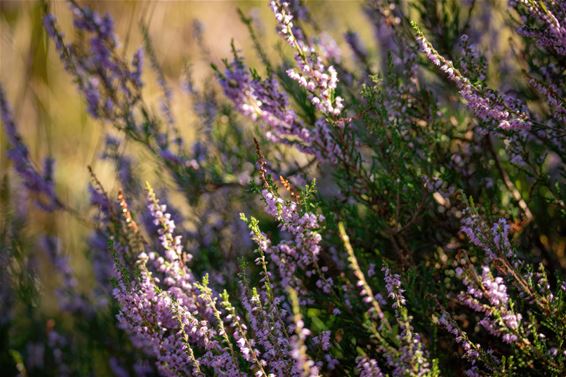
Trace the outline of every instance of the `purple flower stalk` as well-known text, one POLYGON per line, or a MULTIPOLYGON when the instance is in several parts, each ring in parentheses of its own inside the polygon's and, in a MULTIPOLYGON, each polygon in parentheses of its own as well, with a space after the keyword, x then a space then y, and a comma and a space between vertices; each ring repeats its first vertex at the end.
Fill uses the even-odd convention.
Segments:
POLYGON ((143 85, 142 79, 143 61, 143 51, 141 48, 137 50, 132 59, 132 63, 133 70, 131 73, 131 77, 135 84, 138 89, 141 89, 143 85))
POLYGON ((498 98, 494 95, 483 95, 480 90, 473 85, 470 80, 461 74, 454 66, 452 62, 440 55, 414 24, 417 35, 416 39, 420 49, 424 53, 428 60, 440 69, 457 87, 461 96, 465 99, 468 107, 479 119, 486 122, 493 121, 503 130, 518 130, 530 128, 529 116, 521 111, 515 110, 504 101, 504 98, 498 98))
POLYGON ((461 292, 458 297, 461 302, 475 311, 486 315, 479 323, 492 335, 500 338, 507 343, 514 343, 520 340, 521 332, 521 326, 522 314, 514 312, 512 304, 507 292, 507 287, 501 277, 493 277, 488 266, 483 266, 480 280, 475 284, 466 276, 463 277, 463 281, 467 288, 467 292, 461 292), (481 303, 482 299, 488 303, 481 303))
POLYGON ((462 221, 462 225, 461 230, 473 244, 484 251, 488 260, 492 261, 499 256, 503 256, 511 259, 516 257, 509 239, 509 233, 510 229, 509 225, 505 219, 500 219, 489 229, 487 225, 483 222, 479 215, 472 213, 468 213, 462 221))
POLYGON ((430 366, 425 354, 425 349, 424 345, 421 341, 419 334, 415 333, 411 323, 412 318, 408 313, 406 306, 406 302, 401 285, 400 276, 397 274, 392 274, 389 268, 384 266, 382 269, 388 295, 392 302, 396 317, 400 330, 399 338, 401 343, 398 356, 391 365, 394 369, 393 376, 403 376, 408 375, 423 376, 430 372, 430 366))
POLYGON ((538 26, 535 28, 525 25, 518 29, 519 34, 534 39, 539 46, 554 52, 559 55, 566 56, 566 6, 560 1, 536 2, 525 0, 509 0, 509 6, 515 8, 523 17, 523 21, 531 20, 538 26))
POLYGON ((43 173, 40 173, 31 160, 29 154, 28 148, 23 142, 22 138, 18 132, 13 116, 6 99, 2 88, 0 86, 0 117, 3 124, 10 148, 8 151, 8 156, 13 163, 17 173, 21 178, 27 190, 36 196, 35 203, 41 208, 46 211, 52 211, 64 208, 61 202, 56 196, 53 178, 53 170, 54 160, 48 157, 44 161, 44 166, 43 173))
POLYGON ((343 98, 334 95, 338 82, 336 69, 332 66, 326 66, 321 58, 317 53, 315 49, 297 35, 292 21, 294 17, 287 2, 281 2, 277 0, 272 0, 270 4, 278 24, 278 31, 295 50, 295 60, 299 69, 289 69, 287 73, 289 77, 298 82, 301 86, 307 90, 311 102, 320 112, 326 116, 335 117, 341 114, 343 107, 343 98))
POLYGON ((151 251, 148 256, 156 270, 163 275, 163 283, 174 290, 174 294, 176 298, 182 300, 187 304, 193 299, 190 296, 194 294, 193 289, 194 278, 191 271, 186 265, 193 257, 184 251, 181 241, 182 237, 174 234, 176 225, 172 219, 170 214, 166 212, 166 205, 160 204, 152 189, 148 185, 148 207, 153 218, 154 225, 158 227, 159 240, 163 251, 163 256, 151 251))
POLYGON ((336 41, 329 33, 323 32, 318 37, 314 42, 312 43, 320 48, 321 52, 322 59, 326 61, 333 61, 339 64, 342 58, 342 52, 336 41))
POLYGON ((244 64, 240 57, 235 56, 233 62, 228 65, 223 75, 219 75, 219 79, 225 94, 242 114, 254 121, 261 120, 263 125, 267 126, 266 136, 268 140, 278 143, 293 145, 305 153, 315 155, 321 161, 327 160, 334 163, 342 153, 338 144, 333 140, 329 122, 322 118, 316 121, 314 129, 307 127, 289 107, 287 95, 279 90, 279 83, 273 76, 264 80, 260 79, 256 73, 252 75, 244 64))
MULTIPOLYGON (((200 368, 201 362, 208 363, 210 359, 197 360, 193 352, 193 346, 208 351, 217 350, 219 345, 215 339, 216 331, 210 327, 208 319, 201 317, 204 312, 198 307, 197 292, 194 286, 192 274, 185 264, 189 259, 180 246, 180 240, 172 234, 175 226, 163 207, 155 197, 152 190, 148 188, 149 205, 156 223, 160 228, 160 239, 163 250, 164 257, 152 252, 148 255, 143 251, 138 257, 139 278, 129 284, 119 272, 119 285, 114 291, 114 296, 121 308, 118 319, 120 325, 130 336, 135 345, 157 359, 157 366, 161 374, 168 376, 175 376, 181 373, 187 374, 202 375, 200 368), (153 276, 147 265, 150 259, 156 274, 164 278, 153 276)), ((224 370, 230 369, 223 365, 224 370)))
POLYGON ((439 324, 447 330, 451 334, 454 336, 456 342, 463 348, 464 352, 464 357, 473 365, 476 363, 480 356, 479 350, 481 345, 472 343, 468 338, 465 332, 464 332, 450 319, 446 313, 443 313, 439 320, 439 324))
POLYGON ((118 43, 114 33, 113 19, 108 15, 102 16, 92 10, 78 6, 73 1, 68 4, 72 10, 75 28, 85 34, 89 43, 85 45, 74 44, 66 45, 62 34, 57 28, 54 15, 49 14, 44 17, 44 25, 48 35, 53 39, 66 70, 75 77, 79 89, 85 97, 88 111, 92 117, 113 121, 129 113, 132 105, 138 101, 142 85, 141 79, 143 58, 142 51, 138 50, 134 55, 131 64, 123 60, 116 51, 118 43))
POLYGON ((543 83, 533 78, 529 79, 529 84, 541 95, 545 98, 552 111, 552 116, 556 119, 562 122, 566 122, 566 103, 563 98, 560 94, 560 89, 556 85, 551 83, 546 85, 543 83))
MULTIPOLYGON (((266 252, 278 268, 281 279, 281 286, 299 289, 295 272, 300 270, 310 275, 317 273, 316 268, 318 264, 321 237, 317 230, 324 220, 323 216, 307 212, 301 215, 297 203, 293 201, 286 202, 282 199, 266 189, 261 192, 266 203, 266 212, 278 220, 280 229, 290 234, 290 240, 282 240, 279 244, 270 246, 267 240, 261 240, 266 252)), ((328 294, 334 282, 329 278, 321 277, 319 286, 328 294)))
MULTIPOLYGON (((182 373, 199 375, 199 365, 195 358, 189 345, 178 334, 185 331, 186 327, 194 329, 194 340, 203 338, 199 332, 200 325, 190 312, 180 305, 165 291, 158 291, 155 280, 147 270, 142 270, 140 278, 132 287, 127 287, 123 281, 114 291, 114 296, 122 309, 117 317, 120 327, 128 333, 134 345, 143 350, 149 355, 156 357, 158 370, 163 376, 175 376, 182 373)), ((147 260, 147 256, 140 256, 139 260, 143 265, 147 260)))
POLYGON ((358 357, 356 360, 357 364, 356 366, 359 371, 359 377, 382 377, 383 375, 376 360, 372 359, 368 357, 358 357))
POLYGON ((313 136, 311 131, 303 124, 289 107, 287 95, 279 90, 279 84, 274 77, 264 80, 252 76, 240 58, 236 56, 234 60, 226 69, 224 75, 219 78, 225 94, 234 104, 241 113, 254 121, 261 120, 268 128, 265 136, 271 141, 281 143, 297 145, 300 150, 307 153, 313 154, 313 136))

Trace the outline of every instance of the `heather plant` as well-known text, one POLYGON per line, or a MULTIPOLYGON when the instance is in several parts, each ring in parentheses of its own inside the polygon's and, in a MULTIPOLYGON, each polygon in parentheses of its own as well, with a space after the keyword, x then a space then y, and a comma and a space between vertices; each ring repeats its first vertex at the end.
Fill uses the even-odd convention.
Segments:
POLYGON ((230 57, 214 62, 204 41, 205 25, 193 24, 199 50, 187 54, 202 54, 211 64, 207 82, 195 81, 190 63, 173 84, 167 77, 146 23, 139 23, 143 43, 130 54, 122 50, 112 16, 69 0, 75 37, 66 36, 47 5, 44 10, 44 29, 89 112, 105 133, 96 158, 111 165, 117 188, 103 181, 96 166, 87 166, 91 181, 83 189, 89 210, 80 210, 65 201, 54 179, 54 159, 46 156, 43 170, 33 160, 9 103, 10 94, 0 87, 0 111, 11 169, 3 173, 0 189, 0 259, 5 268, 0 277, 1 366, 11 375, 222 376, 522 376, 526 375, 559 376, 566 374, 566 302, 564 124, 566 117, 566 7, 561 1, 477 1, 372 0, 360 8, 369 22, 337 35, 301 1, 270 1, 263 5, 271 10, 281 44, 275 48, 261 39, 259 20, 238 11, 254 48, 246 52, 233 40, 230 57), (71 254, 61 238, 63 229, 34 227, 36 215, 70 217, 89 230, 81 251, 71 254), (91 279, 83 282, 70 255, 80 254, 91 279), (175 101, 187 101, 183 108, 197 119, 186 123, 175 112, 175 101), (154 168, 148 173, 130 146, 141 149, 154 168), (147 96, 147 80, 155 80, 159 98, 147 96), (53 290, 46 290, 45 268, 55 277, 53 290), (362 38, 361 27, 371 28, 372 38, 362 38), (187 98, 173 96, 177 84, 187 98))

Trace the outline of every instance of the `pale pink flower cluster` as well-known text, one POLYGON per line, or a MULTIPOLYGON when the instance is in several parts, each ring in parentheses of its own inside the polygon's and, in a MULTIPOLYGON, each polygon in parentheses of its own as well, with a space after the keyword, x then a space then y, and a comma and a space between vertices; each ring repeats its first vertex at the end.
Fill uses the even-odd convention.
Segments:
POLYGON ((507 291, 507 288, 502 277, 493 277, 488 266, 483 266, 482 271, 481 280, 475 284, 466 276, 462 279, 468 290, 460 293, 458 297, 461 302, 477 312, 482 313, 486 316, 480 320, 480 324, 490 333, 495 336, 500 337, 505 343, 514 343, 518 341, 522 315, 513 311, 507 291), (489 303, 482 303, 482 299, 489 303))
POLYGON ((332 66, 326 66, 314 47, 310 46, 306 41, 299 37, 295 31, 293 23, 293 16, 290 11, 288 3, 276 0, 272 0, 270 3, 278 24, 278 31, 296 51, 295 59, 299 69, 290 69, 286 71, 288 75, 308 91, 309 98, 312 104, 323 114, 329 116, 336 116, 340 115, 343 108, 343 98, 334 95, 338 82, 336 69, 332 66))

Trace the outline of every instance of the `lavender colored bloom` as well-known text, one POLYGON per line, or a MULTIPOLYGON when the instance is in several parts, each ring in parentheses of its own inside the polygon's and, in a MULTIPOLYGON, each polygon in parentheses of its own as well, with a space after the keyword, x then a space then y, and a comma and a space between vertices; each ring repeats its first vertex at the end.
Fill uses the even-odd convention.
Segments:
POLYGON ((102 16, 88 8, 82 8, 70 2, 70 6, 74 17, 74 24, 77 29, 96 33, 100 38, 114 43, 115 42, 113 22, 109 14, 102 16))
POLYGON ((219 78, 225 94, 235 105, 240 112, 254 121, 261 120, 267 126, 266 135, 269 141, 295 145, 305 153, 314 153, 312 132, 299 120, 294 111, 290 110, 287 96, 279 90, 279 84, 274 77, 264 80, 259 79, 256 75, 252 76, 240 58, 236 56, 234 60, 226 69, 224 75, 219 78))
POLYGON ((493 277, 488 266, 482 266, 481 281, 474 283, 467 277, 463 277, 463 281, 467 288, 466 292, 461 292, 458 298, 464 304, 479 313, 483 313, 485 317, 480 320, 480 324, 492 335, 498 337, 507 343, 514 343, 518 341, 521 330, 522 315, 513 311, 513 306, 507 292, 507 287, 501 277, 493 277), (488 303, 481 303, 482 299, 488 303))
POLYGON ((523 21, 528 21, 518 29, 519 34, 534 39, 539 46, 555 53, 561 56, 566 56, 566 26, 564 25, 566 21, 566 10, 560 1, 552 1, 541 3, 524 0, 509 0, 509 5, 517 10, 523 17, 523 21), (536 25, 536 28, 531 27, 532 23, 536 25))
POLYGON ((464 352, 464 358, 471 362, 473 366, 479 358, 480 354, 479 352, 480 346, 470 342, 465 333, 450 319, 446 313, 443 313, 439 320, 439 324, 446 329, 449 333, 453 335, 457 343, 463 348, 464 352))
POLYGON ((179 299, 187 299, 186 295, 190 295, 193 288, 194 278, 191 271, 187 268, 186 263, 192 259, 192 256, 184 251, 181 242, 182 237, 174 234, 176 226, 169 213, 165 212, 167 207, 166 205, 160 204, 152 190, 148 190, 148 207, 154 220, 154 223, 158 228, 159 239, 161 243, 165 258, 159 257, 154 253, 149 253, 149 258, 153 263, 156 270, 164 274, 164 283, 169 286, 178 288, 179 299))
MULTIPOLYGON (((268 190, 263 190, 262 194, 266 204, 266 212, 278 220, 282 231, 289 233, 291 239, 282 241, 276 245, 272 245, 267 238, 262 239, 259 234, 252 234, 253 238, 270 257, 278 268, 281 280, 281 286, 301 290, 294 272, 301 270, 307 273, 316 266, 319 257, 321 236, 317 231, 324 218, 308 212, 301 215, 297 203, 292 201, 286 202, 268 190)), ((328 290, 332 284, 331 279, 323 278, 320 285, 323 290, 326 285, 328 290)))
POLYGON ((514 110, 510 104, 502 98, 497 96, 493 92, 484 94, 454 67, 453 63, 441 56, 427 40, 414 24, 417 34, 416 38, 420 49, 425 55, 431 63, 438 67, 457 87, 461 96, 465 99, 470 110, 480 119, 484 121, 491 121, 496 123, 500 129, 507 130, 517 130, 528 129, 531 125, 528 114, 518 110, 514 110))
POLYGON ((287 75, 308 91, 309 98, 314 106, 323 114, 330 117, 340 115, 343 108, 343 98, 334 95, 338 82, 336 69, 332 66, 326 66, 323 61, 318 55, 315 49, 302 39, 296 32, 292 21, 293 17, 288 3, 276 0, 272 0, 270 4, 278 24, 278 31, 295 50, 295 60, 299 69, 288 69, 287 75))
POLYGON ((289 8, 299 21, 309 21, 311 17, 308 9, 305 5, 303 0, 289 0, 288 2, 287 0, 288 6, 289 8))
POLYGON ((143 62, 143 51, 141 48, 137 50, 132 59, 132 65, 134 69, 132 73, 131 71, 131 76, 138 89, 139 89, 143 86, 142 77, 141 79, 142 74, 143 62))
POLYGON ((425 348, 418 333, 415 333, 411 323, 411 319, 406 308, 406 302, 401 285, 400 276, 397 274, 392 274, 389 268, 385 266, 382 268, 388 296, 393 303, 395 314, 400 330, 399 338, 401 343, 398 356, 393 359, 391 354, 387 359, 390 366, 394 368, 393 372, 393 376, 404 376, 408 374, 412 375, 421 376, 427 375, 430 371, 430 365, 425 352, 425 348))
POLYGON ((266 135, 267 139, 274 142, 293 145, 303 152, 316 155, 320 161, 328 160, 334 163, 341 154, 340 148, 332 138, 329 123, 323 119, 317 120, 314 130, 306 127, 289 107, 287 96, 279 90, 279 84, 274 77, 264 80, 259 79, 256 75, 252 76, 246 68, 240 58, 236 57, 234 61, 227 67, 224 75, 220 77, 220 82, 226 95, 236 106, 241 113, 254 121, 260 120, 267 126, 266 135))
POLYGON ((385 278, 386 288, 388 293, 388 297, 393 301, 393 308, 398 309, 406 304, 406 301, 403 295, 403 290, 401 287, 400 276, 397 274, 392 274, 388 267, 383 267, 382 270, 384 272, 385 278))
POLYGON ((75 28, 85 34, 89 43, 85 45, 77 44, 66 45, 62 33, 58 30, 53 15, 49 14, 44 17, 44 25, 48 34, 55 42, 56 47, 67 71, 75 77, 79 89, 86 100, 88 111, 92 117, 113 121, 128 115, 131 107, 138 101, 141 88, 142 55, 140 49, 135 53, 132 62, 132 67, 119 56, 116 51, 118 43, 114 33, 113 19, 108 15, 102 16, 87 8, 80 7, 75 2, 70 2, 75 28))
POLYGON ((305 345, 306 339, 310 334, 310 330, 305 327, 302 317, 300 313, 299 302, 296 292, 289 288, 289 294, 293 311, 291 318, 293 324, 292 328, 294 333, 290 340, 291 346, 291 355, 295 361, 295 369, 299 371, 299 375, 303 377, 314 377, 319 376, 319 372, 313 361, 310 358, 307 353, 307 349, 305 345))
POLYGON ((329 33, 321 33, 317 39, 318 40, 313 41, 313 44, 318 46, 321 52, 322 58, 327 61, 333 61, 337 63, 340 63, 342 59, 342 52, 336 41, 332 37, 329 33))
POLYGON ((99 109, 101 100, 100 97, 100 93, 98 89, 98 80, 93 78, 88 81, 85 85, 84 90, 85 97, 87 102, 87 109, 90 114, 95 118, 99 117, 99 109))
POLYGON ((0 114, 8 141, 10 148, 7 155, 14 164, 14 168, 23 181, 24 185, 30 193, 35 195, 35 202, 38 206, 46 211, 53 211, 64 207, 56 195, 53 177, 53 170, 54 160, 50 158, 44 159, 44 170, 41 174, 31 161, 27 146, 24 144, 15 124, 13 117, 2 88, 0 86, 0 114))
POLYGON ((561 96, 561 92, 557 85, 553 83, 546 84, 538 80, 531 78, 529 81, 529 83, 538 93, 544 97, 552 110, 551 116, 558 120, 562 122, 566 122, 566 104, 564 100, 564 96, 561 96))
POLYGON ((504 306, 508 304, 509 298, 506 291, 506 287, 503 283, 502 278, 498 277, 494 279, 491 276, 489 268, 485 265, 482 269, 482 283, 486 290, 484 293, 485 297, 489 300, 492 305, 497 306, 504 306))
POLYGON ((356 360, 357 364, 356 366, 359 371, 359 377, 382 377, 383 375, 376 360, 372 359, 368 357, 358 357, 356 360))
POLYGON ((472 213, 467 209, 467 215, 463 218, 461 230, 473 244, 483 250, 486 254, 488 260, 492 260, 496 259, 498 255, 513 259, 516 257, 509 239, 509 225, 505 219, 500 219, 489 229, 477 214, 472 213))
POLYGON ((495 257, 494 251, 489 247, 489 243, 487 239, 485 239, 485 234, 483 231, 484 225, 479 215, 475 214, 470 214, 462 219, 462 226, 460 229, 468 238, 474 245, 484 250, 486 254, 489 259, 494 259, 495 257))
MULTIPOLYGON (((120 305, 121 311, 117 318, 121 328, 125 330, 130 336, 134 345, 142 349, 148 354, 157 358, 157 366, 160 373, 165 376, 175 376, 180 373, 196 373, 198 366, 187 354, 190 350, 177 333, 185 327, 184 317, 191 323, 196 321, 191 313, 181 307, 165 292, 158 291, 153 279, 148 272, 142 272, 141 279, 129 290, 123 282, 114 291, 114 296, 120 305), (182 322, 177 317, 182 317, 182 322)), ((147 260, 142 257, 141 261, 147 260)))
POLYGON ((183 250, 180 236, 175 235, 175 224, 165 206, 159 202, 152 189, 148 187, 148 207, 159 232, 160 252, 141 252, 137 258, 139 277, 129 283, 120 274, 118 287, 114 291, 114 296, 120 305, 121 309, 118 319, 121 327, 129 334, 134 344, 148 354, 157 358, 157 367, 160 373, 166 376, 174 376, 180 374, 202 375, 201 366, 211 367, 216 374, 240 376, 228 351, 222 348, 217 338, 220 334, 213 328, 213 322, 217 320, 207 302, 202 300, 191 270, 186 266, 192 256, 183 250), (199 349, 203 354, 198 358, 192 350, 199 349))

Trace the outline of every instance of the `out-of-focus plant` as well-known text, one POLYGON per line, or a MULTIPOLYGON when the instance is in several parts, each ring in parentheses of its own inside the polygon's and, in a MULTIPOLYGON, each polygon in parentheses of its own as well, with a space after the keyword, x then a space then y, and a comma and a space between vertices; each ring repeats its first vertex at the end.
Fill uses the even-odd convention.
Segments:
POLYGON ((126 375, 315 376, 564 375, 566 371, 566 296, 564 245, 564 122, 566 118, 566 6, 556 1, 510 1, 507 7, 492 1, 369 1, 362 7, 373 28, 375 43, 367 46, 354 28, 343 36, 349 55, 301 1, 269 1, 283 43, 274 55, 258 36, 253 19, 240 12, 261 63, 252 69, 233 42, 231 58, 211 67, 216 83, 194 83, 189 66, 182 82, 199 123, 196 140, 188 142, 174 112, 172 92, 146 26, 141 24, 144 45, 129 58, 118 52, 119 41, 110 15, 103 15, 70 0, 76 37, 72 42, 61 33, 54 16, 46 8, 45 29, 92 116, 107 133, 99 158, 112 162, 121 190, 108 193, 91 167, 89 193, 93 213, 79 213, 59 197, 53 177, 53 160, 47 157, 44 169, 37 168, 17 127, 5 92, 0 89, 0 111, 15 175, 5 174, 1 188, 0 257, 7 270, 0 279, 2 353, 0 360, 10 373, 22 375, 126 375), (56 233, 48 231, 29 241, 24 226, 34 222, 25 212, 30 198, 49 214, 66 211, 91 229, 84 253, 92 268, 93 284, 81 284, 56 233), (56 314, 45 312, 40 304, 44 297, 38 260, 46 262, 58 277, 56 314), (129 140, 143 148, 157 167, 158 182, 150 184, 121 145, 129 140), (162 94, 157 111, 144 93, 144 60, 152 70, 162 94), (485 43, 504 31, 509 34, 513 50, 486 49, 485 43), (496 25, 481 8, 500 12, 505 21, 496 25), (506 70, 515 70, 515 76, 493 77, 506 70))

